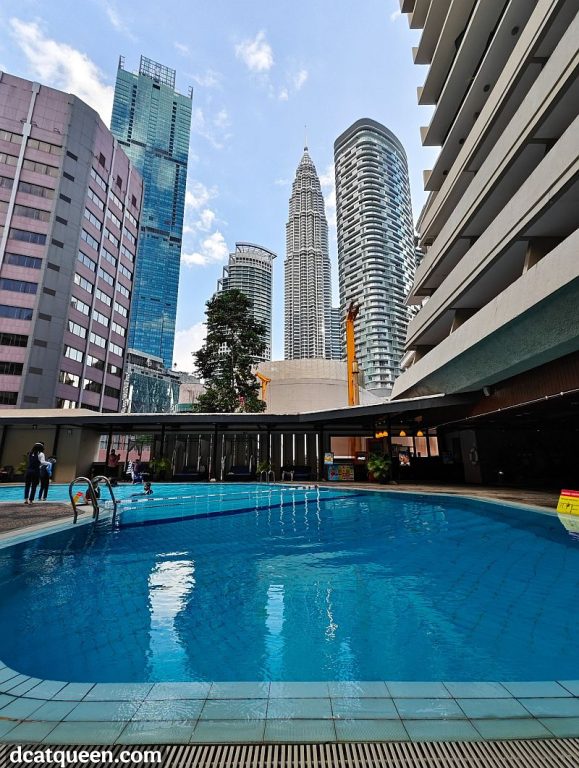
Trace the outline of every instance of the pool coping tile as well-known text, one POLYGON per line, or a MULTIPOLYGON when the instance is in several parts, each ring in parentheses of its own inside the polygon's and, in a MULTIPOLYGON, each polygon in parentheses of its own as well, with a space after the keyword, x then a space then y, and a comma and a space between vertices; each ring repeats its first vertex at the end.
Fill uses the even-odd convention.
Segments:
POLYGON ((528 682, 525 681, 521 682, 506 682, 502 684, 509 692, 513 696, 519 699, 526 698, 556 698, 571 697, 574 695, 561 684, 555 681, 550 681, 528 682))
POLYGON ((166 743, 177 744, 189 744, 198 720, 153 721, 133 721, 128 723, 116 740, 117 744, 137 745, 144 744, 162 744, 166 743))

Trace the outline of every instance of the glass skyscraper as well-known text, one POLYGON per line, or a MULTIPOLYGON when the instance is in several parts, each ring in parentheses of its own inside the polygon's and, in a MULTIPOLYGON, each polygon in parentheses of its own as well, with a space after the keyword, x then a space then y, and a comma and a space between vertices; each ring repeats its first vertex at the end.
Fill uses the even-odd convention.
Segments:
POLYGON ((144 192, 129 333, 129 348, 161 358, 167 368, 172 368, 186 184, 191 117, 191 95, 183 96, 175 91, 175 71, 142 56, 138 74, 125 71, 121 57, 117 74, 111 123, 111 130, 135 166, 143 176, 144 192))
POLYGON ((415 248, 407 160, 403 146, 392 132, 374 120, 360 119, 339 136, 334 145, 336 186, 339 285, 342 314, 353 300, 360 309, 355 325, 356 354, 366 389, 379 396, 387 396, 400 372, 407 327, 412 314, 405 301, 411 287, 415 269, 415 248))

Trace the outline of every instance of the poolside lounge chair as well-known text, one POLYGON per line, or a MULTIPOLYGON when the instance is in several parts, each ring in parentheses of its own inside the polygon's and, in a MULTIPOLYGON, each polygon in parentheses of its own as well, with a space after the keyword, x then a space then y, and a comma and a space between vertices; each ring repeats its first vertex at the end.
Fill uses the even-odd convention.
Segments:
POLYGON ((281 481, 289 479, 293 481, 306 480, 312 480, 312 471, 311 467, 304 465, 286 465, 281 468, 281 481))
POLYGON ((12 482, 14 478, 14 467, 11 465, 6 465, 0 468, 0 482, 12 482))
POLYGON ((173 480, 181 482, 188 482, 204 480, 208 479, 208 472, 206 466, 200 465, 198 470, 196 467, 189 466, 185 466, 182 471, 173 475, 173 480))
POLYGON ((255 479, 255 473, 250 471, 250 468, 247 466, 237 465, 233 465, 229 471, 225 476, 225 479, 229 481, 247 481, 255 479))

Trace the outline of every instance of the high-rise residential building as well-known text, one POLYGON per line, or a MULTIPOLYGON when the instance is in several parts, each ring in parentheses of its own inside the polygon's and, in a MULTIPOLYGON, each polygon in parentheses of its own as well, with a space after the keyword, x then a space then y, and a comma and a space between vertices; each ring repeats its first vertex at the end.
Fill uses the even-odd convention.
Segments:
POLYGON ((345 358, 345 352, 344 333, 342 327, 342 312, 340 307, 331 307, 330 324, 330 353, 329 358, 335 360, 341 360, 345 358))
POLYGON ((286 258, 284 266, 285 280, 285 359, 316 358, 330 358, 331 269, 328 248, 328 230, 324 203, 319 178, 306 146, 298 166, 289 203, 289 220, 286 226, 286 258))
MULTIPOLYGON (((579 236, 577 210, 579 186, 579 120, 577 110, 579 17, 577 3, 556 1, 483 3, 452 1, 439 8, 434 1, 403 0, 402 7, 413 27, 423 29, 414 56, 416 64, 429 65, 423 87, 419 88, 419 103, 432 106, 430 125, 421 129, 423 144, 441 146, 434 167, 425 173, 425 189, 430 193, 418 222, 419 241, 424 253, 408 301, 421 307, 408 329, 404 372, 395 383, 394 397, 409 397, 443 393, 479 392, 480 400, 472 414, 493 413, 493 426, 514 413, 496 444, 498 454, 508 432, 516 462, 502 457, 501 472, 511 463, 529 467, 533 448, 542 431, 530 428, 515 445, 515 431, 549 402, 548 416, 554 429, 557 410, 561 415, 561 437, 567 431, 579 384, 579 236), (513 410, 524 402, 524 412, 513 410)), ((541 454, 562 438, 543 436, 541 454)), ((571 441, 563 453, 574 453, 571 441)), ((470 437, 470 450, 477 443, 470 437)))
POLYGON ((265 325, 266 329, 264 340, 266 347, 261 360, 271 360, 272 336, 272 282, 273 264, 276 254, 263 247, 254 244, 240 242, 235 245, 235 251, 230 254, 228 265, 223 268, 223 276, 218 282, 218 291, 236 289, 244 293, 252 301, 252 312, 255 319, 265 325))
POLYGON ((175 91, 175 71, 142 56, 138 73, 126 71, 121 57, 117 74, 111 123, 111 130, 143 177, 145 189, 135 276, 135 285, 128 346, 149 356, 162 358, 166 368, 172 368, 184 212, 191 116, 191 95, 185 96, 175 91))
POLYGON ((370 119, 360 119, 339 136, 334 145, 336 187, 339 287, 342 312, 354 301, 360 309, 355 324, 356 356, 366 389, 382 396, 388 395, 401 368, 407 326, 411 315, 404 301, 412 284, 415 263, 413 226, 407 160, 403 146, 394 134, 380 123, 370 119))
POLYGON ((0 407, 45 408, 83 408, 112 412, 119 411, 137 238, 143 187, 141 177, 95 111, 72 95, 0 72, 0 407))

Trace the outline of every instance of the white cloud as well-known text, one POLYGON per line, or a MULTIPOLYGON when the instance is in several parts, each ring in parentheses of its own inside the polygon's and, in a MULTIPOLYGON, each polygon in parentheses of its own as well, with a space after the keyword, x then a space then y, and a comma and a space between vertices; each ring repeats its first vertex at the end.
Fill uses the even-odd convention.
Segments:
POLYGON ((253 72, 266 72, 270 70, 274 64, 273 50, 265 38, 265 32, 261 29, 253 40, 247 39, 235 46, 235 53, 238 58, 243 61, 249 70, 253 72))
POLYGON ((199 107, 192 111, 191 128, 192 132, 206 139, 215 149, 222 149, 227 141, 231 138, 232 134, 230 131, 231 123, 227 110, 223 108, 216 114, 212 116, 206 116, 202 109, 199 107))
POLYGON ((287 179, 281 178, 279 178, 274 180, 274 185, 284 187, 289 186, 291 182, 287 179))
POLYGON ((175 337, 173 358, 177 370, 194 373, 194 364, 193 353, 199 350, 205 341, 206 333, 206 327, 205 323, 199 322, 190 327, 182 330, 176 330, 175 337))
POLYGON ((213 70, 209 69, 205 71, 205 73, 196 75, 192 75, 192 79, 200 86, 207 88, 217 88, 221 86, 221 75, 213 70))
POLYGON ((399 8, 390 14, 390 19, 393 23, 394 22, 399 18, 401 18, 401 11, 399 8))
POLYGON ((189 47, 185 44, 175 41, 174 44, 175 49, 182 55, 184 56, 188 56, 190 52, 190 51, 189 47))
POLYGON ((115 4, 109 0, 102 0, 102 4, 108 19, 111 24, 116 31, 125 35, 134 42, 136 39, 129 26, 124 21, 115 4))
POLYGON ((229 258, 229 249, 224 237, 221 232, 215 231, 201 242, 198 250, 191 253, 183 253, 181 257, 181 262, 186 266, 205 266, 211 264, 216 264, 223 263, 229 258))
POLYGON ((206 208, 200 212, 199 217, 197 224, 198 229, 205 231, 209 231, 212 227, 215 221, 216 216, 215 212, 210 209, 206 208))
POLYGON ((336 226, 336 201, 335 178, 335 171, 334 164, 330 164, 323 173, 319 175, 320 182, 324 198, 326 214, 329 226, 333 228, 336 226))
POLYGON ((287 101, 289 98, 289 94, 288 89, 284 87, 279 92, 278 96, 279 100, 283 101, 287 101))
POLYGON ((58 42, 45 36, 37 22, 26 22, 13 17, 10 22, 13 37, 25 55, 31 74, 40 81, 45 84, 76 95, 96 110, 107 125, 109 125, 114 91, 112 87, 105 83, 104 76, 95 64, 84 54, 67 44, 58 42))
POLYGON ((199 181, 188 181, 185 199, 186 208, 197 210, 204 207, 210 200, 218 195, 217 189, 215 187, 209 188, 199 181))
POLYGON ((293 84, 296 91, 300 91, 303 86, 307 80, 309 75, 308 71, 304 68, 302 68, 294 75, 293 80, 293 84))

